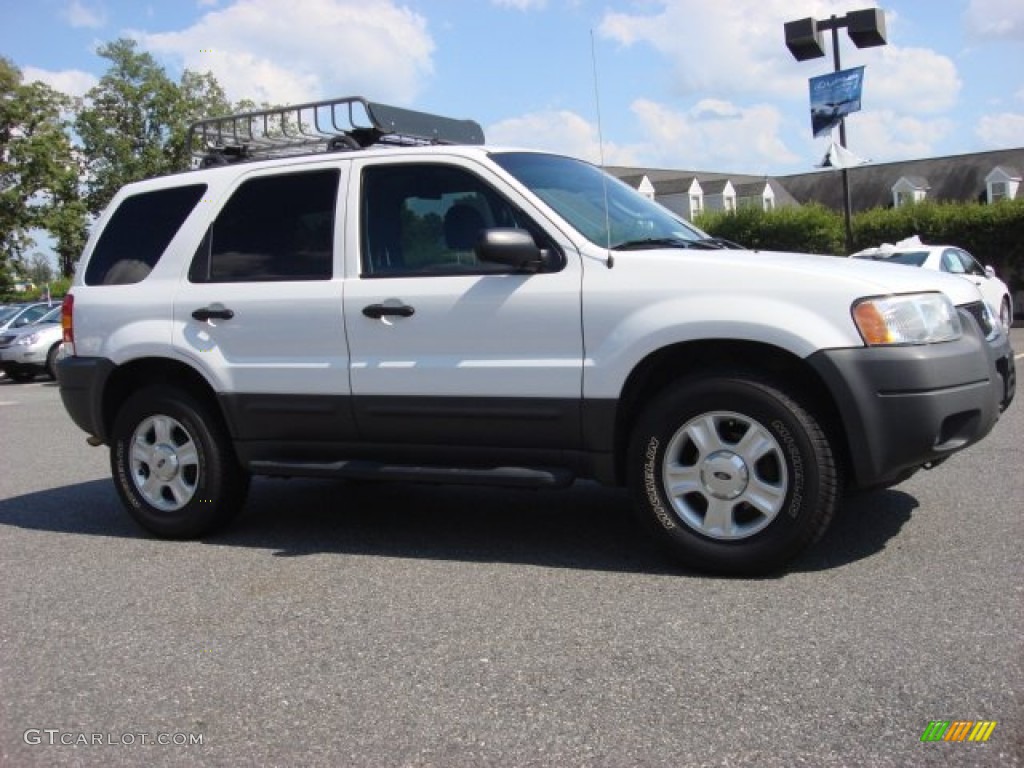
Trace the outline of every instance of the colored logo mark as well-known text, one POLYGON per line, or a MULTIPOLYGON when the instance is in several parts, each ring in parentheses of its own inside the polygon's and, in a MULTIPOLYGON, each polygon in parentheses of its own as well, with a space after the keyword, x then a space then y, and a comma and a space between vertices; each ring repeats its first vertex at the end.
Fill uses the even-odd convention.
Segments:
POLYGON ((955 742, 969 741, 974 742, 984 742, 988 740, 997 724, 997 721, 930 721, 920 738, 921 742, 936 742, 940 741, 955 742))

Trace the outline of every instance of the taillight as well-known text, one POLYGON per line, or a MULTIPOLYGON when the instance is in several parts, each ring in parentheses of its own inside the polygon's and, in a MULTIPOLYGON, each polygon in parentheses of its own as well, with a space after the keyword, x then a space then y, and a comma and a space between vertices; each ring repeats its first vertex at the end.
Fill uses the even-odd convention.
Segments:
POLYGON ((68 345, 68 351, 71 355, 75 355, 74 344, 74 331, 73 316, 74 298, 73 294, 69 293, 64 298, 62 303, 61 322, 64 343, 68 345))

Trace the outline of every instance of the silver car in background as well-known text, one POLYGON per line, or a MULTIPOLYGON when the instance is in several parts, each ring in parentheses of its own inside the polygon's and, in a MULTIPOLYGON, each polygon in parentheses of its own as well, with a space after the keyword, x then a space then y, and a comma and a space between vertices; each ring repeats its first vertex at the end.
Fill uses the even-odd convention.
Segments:
POLYGON ((56 363, 63 337, 61 322, 61 307, 58 303, 32 323, 0 331, 0 369, 11 379, 18 382, 30 381, 40 373, 45 373, 52 379, 56 379, 56 363))

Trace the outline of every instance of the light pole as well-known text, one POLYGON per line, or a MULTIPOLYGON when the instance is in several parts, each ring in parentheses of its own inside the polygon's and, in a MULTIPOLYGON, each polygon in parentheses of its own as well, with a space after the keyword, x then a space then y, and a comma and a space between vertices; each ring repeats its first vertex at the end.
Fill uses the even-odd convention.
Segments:
MULTIPOLYGON (((786 45, 796 60, 801 61, 824 56, 825 52, 822 43, 822 31, 831 30, 834 71, 838 73, 841 69, 837 29, 846 27, 851 39, 858 48, 886 45, 886 35, 884 13, 880 8, 851 11, 841 18, 833 14, 829 19, 821 20, 807 18, 785 23, 784 28, 786 45)), ((853 252, 853 238, 851 220, 851 201, 848 172, 844 166, 841 170, 844 209, 845 239, 847 254, 853 252)), ((846 148, 845 116, 839 122, 840 146, 846 148)))

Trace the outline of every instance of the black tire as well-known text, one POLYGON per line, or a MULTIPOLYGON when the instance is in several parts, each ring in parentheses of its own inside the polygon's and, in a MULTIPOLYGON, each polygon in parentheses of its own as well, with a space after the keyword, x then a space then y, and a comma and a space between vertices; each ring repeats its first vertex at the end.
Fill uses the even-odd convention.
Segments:
POLYGON ((145 529, 162 538, 179 539, 195 538, 215 531, 226 525, 243 507, 250 477, 239 465, 229 438, 217 414, 180 390, 164 386, 154 386, 138 391, 127 399, 115 418, 110 453, 112 473, 116 488, 129 513, 145 529))
POLYGON ((60 343, 57 343, 51 347, 47 354, 45 365, 45 371, 51 380, 56 380, 57 376, 56 368, 57 360, 57 356, 59 351, 60 343))
POLYGON ((633 431, 628 454, 628 480, 642 521, 687 567, 731 575, 765 575, 779 570, 824 533, 837 507, 840 481, 830 444, 813 414, 782 386, 751 376, 725 374, 685 380, 660 395, 641 415, 633 431))
POLYGON ((33 381, 36 376, 35 370, 29 369, 14 369, 7 371, 7 375, 15 382, 20 383, 27 383, 33 381))

